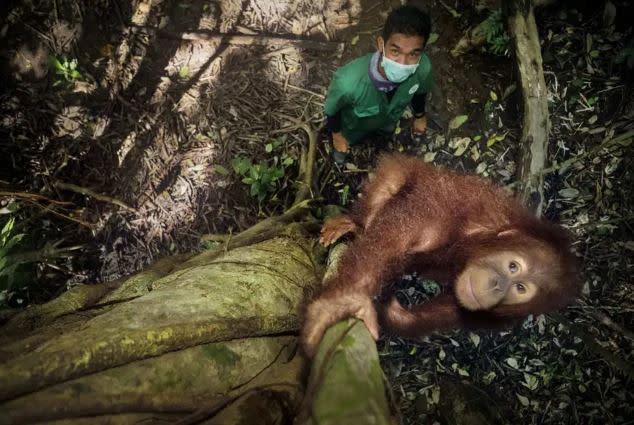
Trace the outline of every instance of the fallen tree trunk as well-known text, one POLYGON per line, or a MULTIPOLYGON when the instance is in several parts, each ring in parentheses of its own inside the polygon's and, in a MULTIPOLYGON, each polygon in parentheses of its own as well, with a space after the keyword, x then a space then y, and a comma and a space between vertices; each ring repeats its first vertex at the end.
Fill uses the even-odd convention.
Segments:
POLYGON ((294 406, 301 398, 300 371, 304 362, 297 353, 295 336, 274 336, 297 332, 298 312, 302 301, 322 279, 311 238, 283 236, 209 256, 208 251, 183 262, 186 257, 175 257, 162 261, 134 276, 109 285, 79 286, 46 305, 27 310, 11 319, 2 329, 0 376, 1 423, 26 423, 37 421, 103 416, 102 422, 115 413, 138 421, 138 413, 185 416, 258 385, 264 385, 263 393, 284 393, 282 406, 294 406))
POLYGON ((376 343, 363 323, 355 319, 340 322, 329 329, 324 336, 312 366, 303 409, 296 423, 304 425, 334 425, 341 424, 370 425, 390 425, 390 414, 383 374, 379 361, 376 343))
MULTIPOLYGON (((226 246, 194 256, 182 255, 162 259, 138 274, 106 284, 78 286, 45 305, 32 307, 12 317, 3 327, 0 339, 0 424, 19 424, 53 421, 57 424, 164 422, 222 424, 280 424, 292 422, 312 424, 363 423, 388 424, 389 410, 375 343, 361 321, 342 322, 328 331, 311 372, 309 396, 304 398, 305 359, 298 352, 296 333, 299 326, 299 310, 304 300, 322 280, 321 249, 303 230, 312 225, 292 222, 280 236, 280 227, 288 218, 277 218, 257 227, 268 236, 274 227, 278 235, 262 242, 253 230, 235 237, 236 248, 226 246)), ((289 214, 298 218, 296 209, 289 214)))
POLYGON ((238 34, 218 33, 204 30, 181 32, 175 32, 159 31, 155 28, 146 26, 131 25, 126 28, 131 32, 142 32, 146 33, 157 34, 161 37, 178 40, 189 41, 212 42, 220 44, 226 44, 240 46, 253 46, 286 47, 291 46, 296 48, 325 51, 334 51, 343 49, 344 43, 335 41, 325 41, 310 39, 285 36, 281 36, 276 34, 238 34))
MULTIPOLYGON (((547 98, 547 88, 543 73, 540 42, 533 11, 534 7, 545 6, 555 2, 551 0, 511 0, 502 2, 504 15, 507 21, 508 32, 512 40, 516 59, 519 81, 522 92, 522 103, 523 115, 517 178, 520 185, 520 192, 523 202, 538 215, 541 215, 544 204, 543 178, 547 155, 549 126, 549 120, 547 98)), ((469 28, 451 51, 452 56, 457 57, 486 43, 486 33, 490 23, 486 19, 478 25, 469 28)))
POLYGON ((542 212, 544 204, 543 171, 545 167, 548 147, 549 119, 547 97, 547 88, 544 77, 542 65, 541 47, 533 10, 533 0, 510 0, 503 3, 504 11, 507 18, 509 32, 513 40, 523 102, 522 134, 520 141, 520 162, 518 172, 518 179, 521 183, 521 197, 525 204, 539 216, 542 212))
MULTIPOLYGON (((296 421, 300 425, 335 425, 339 424, 372 425, 389 425, 390 421, 390 412, 386 394, 385 379, 380 365, 375 341, 362 321, 351 319, 339 322, 327 330, 321 342, 312 364, 306 394, 301 412, 296 421)), ((331 250, 325 277, 336 272, 340 259, 347 248, 346 244, 338 244, 331 250)))
POLYGON ((110 367, 97 373, 83 375, 74 379, 41 389, 2 404, 3 416, 0 423, 20 424, 56 420, 65 420, 69 422, 91 416, 93 423, 104 423, 119 415, 144 414, 173 421, 193 412, 204 410, 206 406, 240 394, 250 394, 251 390, 260 388, 279 393, 289 405, 298 405, 302 394, 300 380, 303 362, 300 356, 292 356, 295 345, 295 338, 291 336, 240 339, 218 343, 204 344, 125 364, 119 367, 110 367))

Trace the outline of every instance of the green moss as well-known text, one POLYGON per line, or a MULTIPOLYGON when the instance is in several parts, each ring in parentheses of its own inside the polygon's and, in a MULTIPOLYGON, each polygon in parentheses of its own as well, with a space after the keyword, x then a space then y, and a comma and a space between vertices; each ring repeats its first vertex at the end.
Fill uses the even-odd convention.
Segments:
POLYGON ((202 350, 207 357, 214 362, 220 367, 234 367, 241 357, 232 350, 227 347, 222 343, 217 344, 208 344, 201 347, 202 350))
POLYGON ((353 335, 348 334, 343 340, 341 343, 341 346, 344 347, 351 347, 355 345, 356 340, 353 335))
POLYGON ((165 328, 160 330, 148 330, 146 334, 148 341, 159 342, 168 340, 173 337, 174 331, 170 328, 165 328))
POLYGON ((91 387, 80 382, 74 382, 69 385, 71 390, 74 392, 75 396, 80 395, 86 393, 90 393, 92 389, 91 387))

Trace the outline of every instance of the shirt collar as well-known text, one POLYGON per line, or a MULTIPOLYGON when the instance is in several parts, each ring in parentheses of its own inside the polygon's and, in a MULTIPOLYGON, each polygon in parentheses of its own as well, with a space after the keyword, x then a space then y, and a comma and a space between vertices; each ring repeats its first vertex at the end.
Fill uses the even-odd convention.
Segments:
POLYGON ((381 56, 380 52, 376 51, 373 55, 371 59, 368 71, 369 78, 377 89, 378 90, 384 92, 388 92, 393 90, 399 85, 392 82, 383 77, 378 70, 379 60, 381 56))

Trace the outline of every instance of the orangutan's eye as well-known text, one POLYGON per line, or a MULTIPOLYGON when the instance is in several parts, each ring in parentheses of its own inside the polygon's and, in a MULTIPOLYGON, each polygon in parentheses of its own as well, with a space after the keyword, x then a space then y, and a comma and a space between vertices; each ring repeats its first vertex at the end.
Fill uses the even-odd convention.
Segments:
POLYGON ((522 283, 516 283, 516 289, 519 294, 525 294, 527 290, 526 286, 522 283))
POLYGON ((519 271, 519 266, 517 262, 511 261, 509 265, 509 270, 511 273, 515 273, 519 271))

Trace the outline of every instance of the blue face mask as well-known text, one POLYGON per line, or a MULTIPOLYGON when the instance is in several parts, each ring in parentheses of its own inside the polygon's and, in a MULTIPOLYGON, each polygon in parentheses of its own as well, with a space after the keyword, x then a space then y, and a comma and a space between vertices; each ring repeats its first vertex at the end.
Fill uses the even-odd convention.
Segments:
POLYGON ((383 50, 381 65, 389 81, 396 83, 400 83, 406 80, 410 76, 415 73, 419 65, 420 64, 407 65, 401 64, 397 62, 386 57, 386 56, 383 50))

